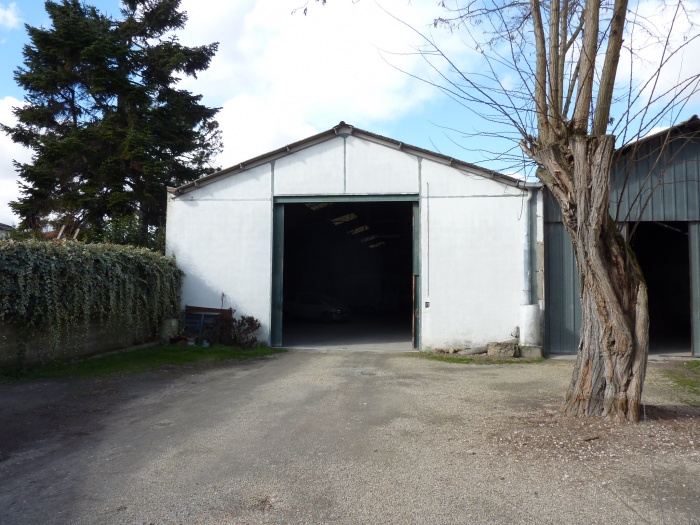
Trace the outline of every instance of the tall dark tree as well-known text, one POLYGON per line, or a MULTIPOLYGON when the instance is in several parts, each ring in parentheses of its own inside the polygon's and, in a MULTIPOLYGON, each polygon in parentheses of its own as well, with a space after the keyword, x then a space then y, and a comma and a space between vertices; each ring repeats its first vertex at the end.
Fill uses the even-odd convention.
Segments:
POLYGON ((45 6, 51 20, 50 28, 26 26, 31 41, 23 49, 24 64, 15 71, 15 80, 26 92, 24 105, 13 109, 19 124, 1 127, 15 141, 33 150, 32 163, 14 163, 21 179, 21 197, 9 205, 22 219, 21 226, 37 230, 50 222, 67 226, 69 231, 79 228, 100 232, 106 221, 135 217, 144 231, 164 223, 167 186, 181 185, 213 171, 212 159, 221 149, 220 131, 214 118, 218 110, 201 104, 201 96, 176 87, 181 76, 195 76, 208 67, 218 44, 190 47, 182 46, 173 32, 183 28, 187 20, 186 13, 179 11, 180 0, 123 0, 120 19, 116 20, 77 0, 46 1, 45 6))

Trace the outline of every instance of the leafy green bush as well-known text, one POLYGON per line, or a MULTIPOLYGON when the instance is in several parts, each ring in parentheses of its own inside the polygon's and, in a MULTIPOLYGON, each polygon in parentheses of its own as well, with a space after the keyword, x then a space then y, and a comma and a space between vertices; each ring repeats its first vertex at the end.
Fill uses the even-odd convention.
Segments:
MULTIPOLYGON (((86 244, 66 240, 52 242, 29 240, 24 241, 2 240, 0 244, 0 324, 9 324, 19 329, 24 343, 36 334, 48 334, 50 352, 57 350, 66 336, 86 335, 93 323, 118 327, 129 326, 135 334, 147 331, 153 335, 157 334, 163 320, 178 314, 182 273, 176 266, 175 261, 144 248, 106 244, 86 244)), ((21 361, 22 348, 17 353, 21 361)))

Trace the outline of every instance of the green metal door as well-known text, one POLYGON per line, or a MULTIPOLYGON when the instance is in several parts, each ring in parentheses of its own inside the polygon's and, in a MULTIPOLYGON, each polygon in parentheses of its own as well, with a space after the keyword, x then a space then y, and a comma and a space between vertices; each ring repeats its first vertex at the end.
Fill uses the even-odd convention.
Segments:
POLYGON ((273 207, 272 258, 271 309, 270 344, 274 347, 283 346, 283 315, 284 237, 285 217, 284 208, 285 204, 309 203, 318 202, 413 202, 413 241, 412 245, 413 301, 412 342, 414 348, 420 348, 420 308, 421 304, 420 281, 420 216, 418 196, 410 195, 369 195, 355 196, 346 195, 342 196, 316 196, 276 197, 273 207))
POLYGON ((415 350, 420 348, 420 324, 421 319, 420 315, 421 309, 420 276, 420 213, 419 202, 413 202, 413 245, 412 243, 413 267, 413 309, 412 332, 412 345, 415 350))
POLYGON ((691 302, 691 355, 696 356, 700 356, 700 222, 690 222, 688 226, 689 236, 690 268, 691 302))
POLYGON ((273 209, 272 255, 272 275, 271 298, 271 346, 276 347, 282 346, 283 302, 283 280, 284 258, 284 204, 274 204, 273 209))

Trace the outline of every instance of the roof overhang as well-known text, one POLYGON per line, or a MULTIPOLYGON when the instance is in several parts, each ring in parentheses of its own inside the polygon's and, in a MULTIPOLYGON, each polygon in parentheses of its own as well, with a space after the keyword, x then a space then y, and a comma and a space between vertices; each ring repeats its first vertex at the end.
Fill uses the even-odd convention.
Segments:
POLYGON ((616 155, 620 156, 631 150, 638 148, 642 145, 652 141, 659 140, 665 141, 670 139, 700 136, 700 118, 696 115, 693 116, 687 120, 653 134, 644 137, 638 140, 629 143, 616 150, 616 155))

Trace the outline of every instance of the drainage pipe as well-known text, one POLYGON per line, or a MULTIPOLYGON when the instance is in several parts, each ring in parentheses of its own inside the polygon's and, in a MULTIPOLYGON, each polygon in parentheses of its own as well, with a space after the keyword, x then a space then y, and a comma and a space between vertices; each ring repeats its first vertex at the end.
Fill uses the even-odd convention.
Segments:
POLYGON ((522 305, 527 305, 531 304, 531 295, 532 297, 531 283, 531 203, 534 191, 528 188, 528 194, 525 203, 523 215, 523 270, 523 276, 524 280, 523 287, 522 305))
POLYGON ((532 255, 535 250, 533 248, 533 239, 531 234, 532 226, 532 205, 537 189, 532 187, 526 188, 528 194, 525 205, 525 210, 523 219, 523 286, 522 303, 520 315, 519 338, 519 342, 521 346, 542 346, 541 318, 541 310, 536 300, 533 305, 532 292, 532 255))

